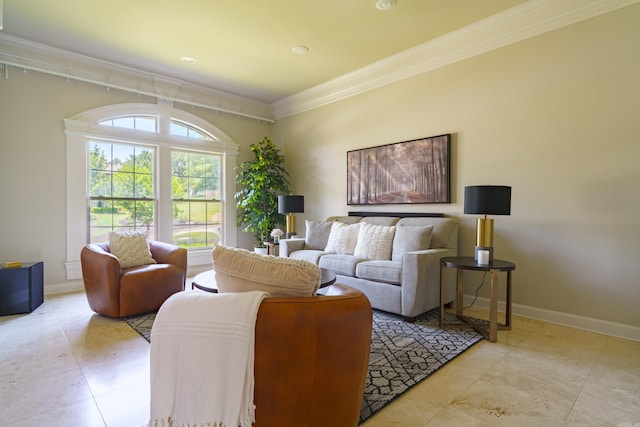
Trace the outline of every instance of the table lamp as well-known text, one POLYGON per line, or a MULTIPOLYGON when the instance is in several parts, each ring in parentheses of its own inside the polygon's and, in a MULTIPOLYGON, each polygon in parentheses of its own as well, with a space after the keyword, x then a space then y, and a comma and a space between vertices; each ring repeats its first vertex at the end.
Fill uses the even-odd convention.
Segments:
POLYGON ((487 215, 510 215, 511 187, 507 186, 503 186, 484 185, 482 186, 469 186, 465 187, 464 214, 482 214, 483 218, 477 218, 476 241, 474 260, 479 261, 478 252, 482 250, 489 252, 489 262, 493 262, 493 219, 487 218, 487 215))
POLYGON ((289 238, 297 234, 296 231, 295 217, 294 213, 300 213, 304 212, 304 196, 298 195, 278 195, 278 213, 282 214, 286 214, 286 237, 289 238))

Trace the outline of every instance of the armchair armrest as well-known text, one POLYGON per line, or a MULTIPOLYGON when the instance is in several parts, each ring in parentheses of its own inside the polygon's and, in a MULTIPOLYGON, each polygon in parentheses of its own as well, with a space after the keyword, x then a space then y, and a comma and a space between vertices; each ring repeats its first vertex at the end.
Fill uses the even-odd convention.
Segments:
POLYGON ((157 263, 174 265, 186 272, 187 270, 187 251, 185 248, 159 241, 149 241, 150 250, 153 258, 157 263))
POLYGON ((301 238, 296 238, 292 239, 281 239, 279 247, 279 257, 289 257, 290 254, 295 251, 304 249, 305 239, 301 238))
POLYGON ((113 316, 117 316, 119 312, 119 295, 120 287, 119 283, 122 270, 118 259, 98 244, 89 244, 82 249, 81 254, 81 260, 82 274, 86 292, 90 307, 96 312, 107 313, 113 313, 113 316))

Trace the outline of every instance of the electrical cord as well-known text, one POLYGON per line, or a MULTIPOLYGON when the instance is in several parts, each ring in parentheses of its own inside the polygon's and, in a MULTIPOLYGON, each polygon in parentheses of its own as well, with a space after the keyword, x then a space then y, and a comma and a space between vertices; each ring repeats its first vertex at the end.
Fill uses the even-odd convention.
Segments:
POLYGON ((483 287, 487 273, 486 270, 483 274, 481 283, 480 284, 477 288, 475 294, 475 296, 473 300, 469 306, 464 307, 464 309, 467 309, 473 307, 478 297, 478 294, 481 288, 483 287))

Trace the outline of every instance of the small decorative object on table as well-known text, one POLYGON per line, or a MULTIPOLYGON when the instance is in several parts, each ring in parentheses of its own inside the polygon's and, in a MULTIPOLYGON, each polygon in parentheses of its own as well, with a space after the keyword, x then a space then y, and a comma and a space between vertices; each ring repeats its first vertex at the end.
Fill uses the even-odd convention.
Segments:
POLYGON ((22 262, 18 261, 10 261, 8 262, 4 262, 0 264, 1 267, 4 268, 18 268, 22 267, 22 262))
POLYGON ((279 243, 280 239, 283 235, 284 234, 282 230, 277 228, 275 229, 273 229, 270 235, 272 236, 274 240, 272 241, 275 243, 279 243))

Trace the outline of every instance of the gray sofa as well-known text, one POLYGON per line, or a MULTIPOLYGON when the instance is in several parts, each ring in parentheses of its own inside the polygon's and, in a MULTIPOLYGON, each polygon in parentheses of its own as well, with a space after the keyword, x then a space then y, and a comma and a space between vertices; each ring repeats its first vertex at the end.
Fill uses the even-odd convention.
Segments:
MULTIPOLYGON (((458 222, 450 218, 440 217, 364 216, 333 216, 322 222, 306 221, 306 238, 280 240, 280 256, 306 260, 336 272, 337 281, 360 290, 368 297, 373 308, 401 315, 408 321, 414 321, 416 316, 439 306, 440 257, 457 256, 457 240, 458 222), (343 239, 339 242, 334 238, 341 230, 343 239), (347 231, 347 225, 354 225, 351 231, 347 231), (359 241, 353 242, 355 232, 359 241), (333 227, 339 231, 332 234, 333 227), (334 221, 341 223, 334 226, 334 221), (351 237, 343 237, 349 233, 351 237)), ((455 274, 445 276, 445 302, 453 301, 455 289, 455 274)))

